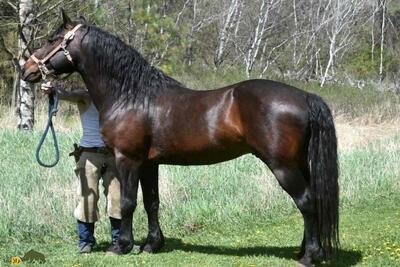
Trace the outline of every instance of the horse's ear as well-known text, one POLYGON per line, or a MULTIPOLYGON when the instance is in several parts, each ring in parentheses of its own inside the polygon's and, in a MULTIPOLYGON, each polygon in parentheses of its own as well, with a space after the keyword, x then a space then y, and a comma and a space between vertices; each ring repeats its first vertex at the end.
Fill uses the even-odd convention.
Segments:
POLYGON ((72 21, 71 20, 67 15, 63 8, 60 9, 60 10, 63 21, 64 28, 66 28, 72 24, 72 21))

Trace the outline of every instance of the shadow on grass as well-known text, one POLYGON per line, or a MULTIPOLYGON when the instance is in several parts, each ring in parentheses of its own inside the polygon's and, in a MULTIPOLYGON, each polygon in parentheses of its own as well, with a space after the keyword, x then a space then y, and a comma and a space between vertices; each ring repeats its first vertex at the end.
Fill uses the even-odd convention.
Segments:
MULTIPOLYGON (((165 247, 158 253, 166 253, 174 251, 194 252, 206 254, 233 256, 272 256, 284 259, 294 260, 298 260, 297 255, 299 251, 299 247, 282 247, 268 246, 240 247, 231 247, 207 245, 203 245, 183 243, 181 239, 173 238, 167 238, 165 242, 165 247)), ((352 266, 360 262, 362 255, 360 251, 351 251, 339 249, 338 257, 332 262, 332 266, 352 266)), ((327 266, 326 263, 320 266, 327 266)))
MULTIPOLYGON (((297 261, 298 259, 297 254, 299 251, 299 247, 292 247, 294 246, 287 247, 265 246, 241 247, 235 247, 219 246, 183 243, 181 239, 175 238, 166 238, 165 245, 159 253, 159 254, 172 252, 175 251, 194 252, 198 253, 214 255, 237 256, 271 256, 279 258, 297 261)), ((360 262, 362 255, 360 251, 351 251, 339 249, 338 257, 332 262, 331 266, 339 266, 342 267, 353 266, 360 262)), ((111 244, 108 242, 102 242, 95 245, 93 252, 105 252, 111 244)), ((315 266, 330 266, 329 264, 319 264, 315 266)))
POLYGON ((106 252, 109 247, 111 246, 111 243, 109 242, 99 242, 101 243, 97 243, 93 248, 93 252, 106 252))

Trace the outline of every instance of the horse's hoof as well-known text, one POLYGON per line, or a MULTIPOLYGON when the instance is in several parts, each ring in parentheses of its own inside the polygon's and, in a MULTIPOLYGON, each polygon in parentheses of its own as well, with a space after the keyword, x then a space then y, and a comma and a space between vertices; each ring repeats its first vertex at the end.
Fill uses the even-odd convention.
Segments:
POLYGON ((143 245, 140 250, 142 252, 140 253, 148 254, 146 253, 151 254, 156 252, 152 249, 151 245, 145 244, 147 245, 143 245))
POLYGON ((161 248, 162 247, 152 244, 145 244, 141 246, 140 251, 143 253, 150 253, 150 254, 158 252, 161 248))
POLYGON ((107 249, 106 255, 112 256, 119 255, 127 254, 133 249, 133 245, 124 245, 117 243, 115 244, 114 244, 107 249))
POLYGON ((322 262, 326 260, 327 256, 325 252, 322 248, 320 248, 314 252, 312 256, 313 258, 313 262, 321 263, 322 262))
POLYGON ((107 250, 106 253, 107 256, 114 256, 121 255, 123 254, 121 249, 119 248, 121 247, 116 244, 111 245, 107 250))
POLYGON ((296 266, 302 267, 305 266, 316 266, 313 264, 317 264, 323 262, 325 259, 325 253, 323 249, 322 248, 314 247, 315 248, 310 248, 306 249, 298 262, 296 266))
POLYGON ((144 253, 155 253, 159 251, 164 245, 164 238, 159 239, 161 240, 151 242, 147 241, 146 242, 146 243, 141 246, 141 252, 144 253))
POLYGON ((309 257, 304 257, 302 258, 296 263, 296 267, 309 267, 314 266, 314 265, 311 258, 309 257))
POLYGON ((159 250, 154 246, 154 247, 150 244, 144 244, 143 246, 142 244, 141 251, 143 253, 148 253, 153 254, 151 253, 155 253, 159 250))
POLYGON ((305 249, 303 246, 299 249, 301 250, 297 253, 297 259, 300 259, 304 257, 305 253, 305 249))
POLYGON ((122 254, 119 254, 114 251, 107 251, 106 254, 106 256, 117 256, 122 254))
POLYGON ((300 259, 304 257, 305 251, 301 250, 303 251, 298 252, 297 255, 297 259, 300 259))

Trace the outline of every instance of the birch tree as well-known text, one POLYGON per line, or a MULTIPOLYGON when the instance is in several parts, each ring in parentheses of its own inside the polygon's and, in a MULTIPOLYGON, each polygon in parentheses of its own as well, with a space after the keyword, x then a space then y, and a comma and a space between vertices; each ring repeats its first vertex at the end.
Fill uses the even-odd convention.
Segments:
MULTIPOLYGON (((212 1, 187 0, 183 6, 190 6, 191 11, 190 16, 189 31, 186 38, 187 42, 185 53, 185 63, 190 66, 193 62, 195 57, 195 53, 194 49, 195 45, 198 40, 196 37, 203 29, 216 21, 219 17, 218 10, 216 10, 212 4, 211 5, 212 1)), ((176 26, 180 23, 181 12, 179 12, 177 17, 176 26)))
MULTIPOLYGON (((16 17, 18 12, 18 6, 11 2, 0 2, 0 11, 1 17, 0 17, 2 28, 0 25, 0 30, 2 30, 0 37, 0 51, 4 51, 7 56, 6 61, 11 62, 13 66, 12 92, 11 97, 11 107, 15 109, 16 105, 17 94, 19 83, 18 85, 19 79, 19 69, 18 54, 16 50, 13 45, 16 42, 9 42, 12 44, 7 44, 5 38, 3 31, 8 32, 6 31, 12 30, 16 31, 17 27, 16 28, 17 23, 13 23, 15 22, 10 18, 16 17), (5 19, 6 16, 9 19, 5 19), (7 27, 7 30, 3 29, 7 27)), ((1 69, 0 71, 1 74, 0 79, 3 83, 3 74, 1 69)), ((0 62, 7 66, 6 62, 0 62)))
POLYGON ((353 39, 354 24, 359 17, 358 16, 361 8, 363 4, 363 0, 333 0, 328 3, 332 12, 330 18, 328 18, 330 21, 327 28, 327 35, 329 40, 329 44, 328 59, 323 76, 321 77, 321 81, 320 86, 323 87, 328 77, 330 71, 332 72, 332 76, 336 75, 334 66, 337 55, 341 50, 347 46, 349 46, 353 39))
POLYGON ((375 54, 375 20, 377 9, 377 4, 374 0, 372 8, 371 23, 371 60, 374 61, 375 59, 374 52, 375 54))
MULTIPOLYGON (((268 24, 270 17, 270 13, 273 8, 275 8, 280 1, 278 0, 272 0, 268 1, 266 0, 262 0, 259 10, 258 22, 254 31, 251 38, 251 42, 249 47, 246 53, 244 58, 245 64, 246 69, 245 69, 247 77, 250 78, 255 63, 260 50, 261 42, 266 32, 274 26, 268 24)), ((264 40, 266 43, 267 41, 265 38, 264 40)))
MULTIPOLYGON (((33 37, 33 26, 34 22, 33 5, 33 0, 20 0, 19 5, 19 13, 20 31, 18 43, 18 61, 21 69, 26 62, 28 46, 33 37)), ((34 125, 34 99, 35 97, 33 84, 27 82, 21 79, 19 81, 19 101, 17 110, 18 120, 17 124, 17 128, 23 130, 32 130, 34 125)))
POLYGON ((379 79, 380 83, 382 83, 384 76, 384 72, 383 68, 384 62, 384 51, 385 31, 386 20, 387 6, 387 1, 385 0, 380 0, 380 5, 382 14, 381 27, 381 31, 380 50, 380 56, 379 79))
POLYGON ((331 0, 313 0, 309 1, 300 1, 296 3, 296 9, 303 10, 305 11, 302 17, 298 16, 302 13, 296 12, 296 23, 299 24, 299 21, 303 20, 301 29, 294 27, 294 35, 303 37, 296 38, 296 47, 298 47, 296 54, 296 60, 293 65, 296 72, 296 78, 302 78, 304 75, 308 79, 315 76, 322 76, 322 71, 320 61, 320 54, 321 50, 320 39, 325 40, 324 34, 325 27, 329 20, 327 19, 330 7, 331 0), (300 62, 304 62, 302 66, 301 66, 300 62), (300 66, 300 70, 296 68, 300 66))
POLYGON ((215 54, 214 61, 215 66, 218 68, 222 63, 224 59, 225 50, 228 42, 229 40, 230 33, 233 28, 235 28, 236 22, 240 16, 240 9, 239 11, 240 4, 240 0, 231 0, 227 14, 224 16, 224 20, 219 35, 219 40, 215 54))

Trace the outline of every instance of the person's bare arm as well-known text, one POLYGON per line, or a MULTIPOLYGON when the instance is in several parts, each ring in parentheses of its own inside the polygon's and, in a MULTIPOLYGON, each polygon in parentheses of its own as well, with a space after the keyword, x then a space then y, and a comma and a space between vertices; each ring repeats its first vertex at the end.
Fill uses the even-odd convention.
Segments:
POLYGON ((90 101, 90 97, 88 91, 84 89, 79 88, 72 91, 68 91, 58 87, 55 88, 61 100, 65 100, 71 102, 77 103, 79 102, 86 103, 90 101))
POLYGON ((91 101, 90 98, 88 91, 82 88, 78 88, 74 90, 70 91, 68 91, 64 89, 59 86, 54 86, 49 82, 50 83, 46 83, 42 84, 41 88, 43 92, 48 94, 53 91, 57 91, 58 94, 60 99, 63 100, 76 103, 87 103, 91 101))

